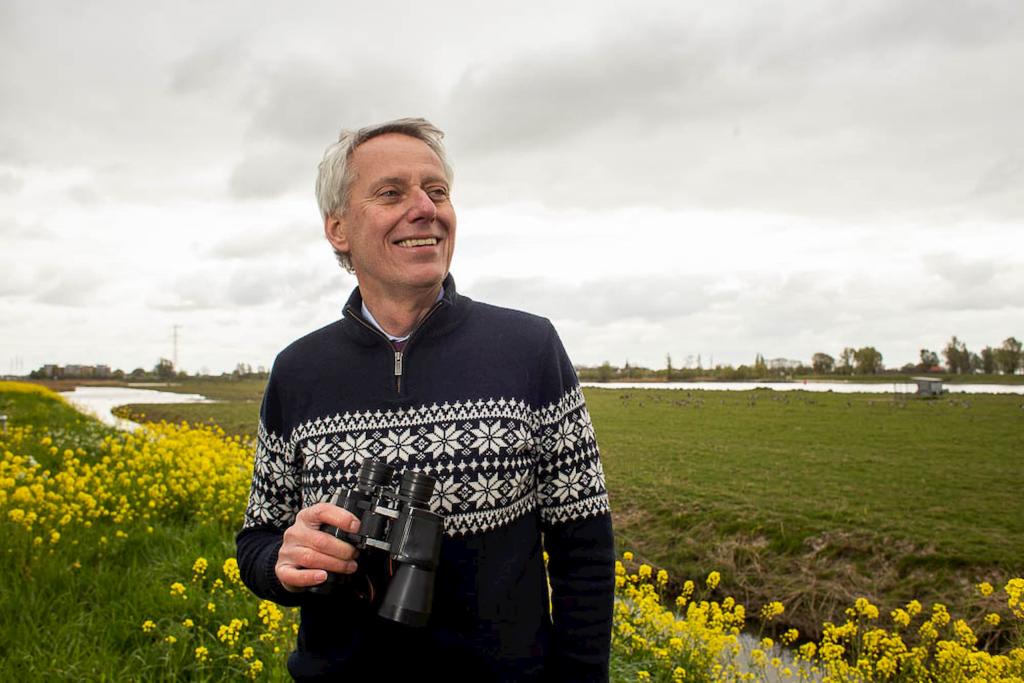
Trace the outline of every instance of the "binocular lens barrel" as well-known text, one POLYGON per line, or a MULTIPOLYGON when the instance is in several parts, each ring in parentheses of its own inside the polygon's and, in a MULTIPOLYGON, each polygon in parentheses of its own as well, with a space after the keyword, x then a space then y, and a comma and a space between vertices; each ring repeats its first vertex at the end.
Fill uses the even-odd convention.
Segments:
POLYGON ((373 458, 366 458, 363 462, 358 475, 359 485, 369 488, 377 486, 387 486, 393 480, 395 469, 384 462, 373 458))
POLYGON ((432 477, 423 473, 406 470, 402 477, 399 491, 400 495, 405 496, 423 506, 427 506, 433 493, 436 480, 432 477))

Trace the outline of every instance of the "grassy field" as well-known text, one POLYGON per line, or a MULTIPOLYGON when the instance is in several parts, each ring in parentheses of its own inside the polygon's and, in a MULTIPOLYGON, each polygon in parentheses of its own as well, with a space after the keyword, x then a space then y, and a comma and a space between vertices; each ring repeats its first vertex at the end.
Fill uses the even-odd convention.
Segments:
POLYGON ((745 602, 756 605, 778 598, 787 605, 787 620, 808 634, 857 596, 868 596, 889 609, 914 597, 960 606, 970 603, 973 582, 1006 577, 1024 566, 1024 397, 987 395, 930 400, 760 390, 747 392, 627 391, 598 389, 586 391, 602 452, 614 510, 618 544, 680 576, 698 576, 716 568, 745 602))
POLYGON ((263 392, 267 381, 260 379, 223 380, 219 379, 190 379, 158 388, 163 391, 200 394, 219 403, 211 404, 131 404, 117 408, 117 415, 138 422, 150 421, 157 422, 164 420, 174 422, 183 420, 193 423, 217 424, 229 434, 243 436, 254 436, 263 392))
MULTIPOLYGON (((988 580, 999 589, 1022 568, 1022 397, 996 396, 897 402, 879 396, 752 392, 621 391, 587 390, 605 461, 620 549, 635 552, 618 578, 611 680, 683 681, 744 680, 759 651, 764 662, 777 650, 762 641, 747 661, 725 654, 731 627, 745 621, 731 595, 746 603, 748 626, 769 600, 783 600, 767 630, 789 644, 784 629, 798 624, 802 641, 821 633, 825 619, 866 634, 877 617, 913 598, 925 601, 922 628, 936 628, 958 648, 958 666, 985 667, 985 680, 1024 674, 1024 626, 1024 579, 1016 578, 1008 612, 1004 593, 980 592, 976 584, 988 580), (969 620, 981 646, 1010 655, 1001 659, 962 645, 961 623, 928 615, 937 598, 969 620), (658 605, 677 606, 680 592, 691 598, 684 618, 658 605), (697 591, 681 586, 683 579, 697 579, 697 591), (705 617, 716 611, 728 618, 712 623, 705 617), (990 610, 1002 611, 1003 621, 992 624, 990 610), (714 674, 724 660, 733 668, 714 674)), ((113 431, 34 387, 0 382, 0 411, 11 419, 0 439, 0 567, 6 583, 0 607, 0 671, 13 680, 285 680, 284 656, 293 645, 295 613, 259 601, 240 584, 231 541, 244 509, 251 472, 251 449, 213 429, 162 425, 131 434, 113 431)), ((934 635, 915 662, 903 659, 904 680, 963 681, 934 635)), ((821 657, 806 662, 847 681, 847 662, 821 657)), ((252 398, 235 386, 237 401, 205 405, 211 420, 252 398)), ((885 652, 875 652, 880 680, 891 680, 885 652)), ((848 641, 856 667, 863 641, 848 641)), ((762 663, 758 680, 776 680, 762 663)), ((916 642, 918 625, 906 630, 907 642, 916 642)), ((891 638, 899 640, 902 626, 894 625, 891 638)))
MULTIPOLYGON (((753 391, 735 392, 601 389, 585 390, 604 458, 619 546, 681 577, 700 576, 717 569, 745 602, 756 606, 778 598, 789 606, 786 622, 811 635, 856 597, 866 596, 892 607, 915 597, 961 606, 970 603, 973 584, 984 579, 996 581, 1024 567, 1024 397, 1018 395, 957 395, 929 401, 888 395, 753 391)), ((184 383, 175 388, 222 399, 222 404, 131 406, 127 412, 156 419, 219 423, 230 433, 253 435, 263 381, 184 383)))

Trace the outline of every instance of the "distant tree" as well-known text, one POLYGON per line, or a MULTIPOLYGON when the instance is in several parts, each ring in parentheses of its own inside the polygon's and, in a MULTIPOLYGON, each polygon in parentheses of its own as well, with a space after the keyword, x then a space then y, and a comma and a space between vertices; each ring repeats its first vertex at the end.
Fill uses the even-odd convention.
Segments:
POLYGON ((958 374, 963 374, 969 372, 970 368, 970 355, 965 344, 954 335, 943 350, 943 354, 946 359, 948 368, 951 373, 958 374))
POLYGON ((154 368, 154 374, 161 379, 165 380, 173 378, 176 375, 173 363, 171 360, 164 358, 160 358, 157 364, 154 368))
POLYGON ((835 363, 834 358, 827 354, 820 352, 814 354, 812 357, 812 365, 813 371, 817 374, 829 374, 833 372, 835 368, 835 363))
POLYGON ((986 374, 994 374, 997 366, 996 359, 997 350, 989 346, 985 346, 981 351, 980 355, 982 371, 986 374))
POLYGON ((141 368, 135 368, 130 374, 131 378, 136 379, 140 379, 145 378, 146 374, 147 374, 145 370, 141 368))
POLYGON ((1001 371, 1007 374, 1014 374, 1022 364, 1022 343, 1013 337, 1008 337, 1002 344, 1000 348, 995 351, 996 361, 1001 371))
POLYGON ((851 374, 853 371, 853 364, 856 351, 850 347, 845 347, 840 355, 840 363, 838 369, 841 374, 851 374))
POLYGON ((599 382, 607 382, 611 380, 613 375, 613 371, 612 367, 608 361, 606 361, 598 368, 598 372, 597 374, 599 382))
POLYGON ((631 378, 631 367, 629 362, 627 358, 623 370, 624 375, 627 380, 631 378))
POLYGON ((979 354, 971 352, 968 359, 968 369, 969 373, 974 374, 982 371, 983 365, 983 361, 979 354))
POLYGON ((936 352, 926 349, 920 349, 920 362, 918 369, 925 372, 931 368, 939 365, 939 358, 936 352))
POLYGON ((672 381, 673 373, 672 362, 670 354, 666 354, 666 382, 672 381))
POLYGON ((765 377, 768 373, 768 368, 766 363, 762 354, 758 353, 755 358, 754 371, 756 377, 765 377))
POLYGON ((856 372, 859 374, 876 374, 882 370, 882 354, 873 347, 869 346, 854 351, 854 361, 856 365, 856 372))

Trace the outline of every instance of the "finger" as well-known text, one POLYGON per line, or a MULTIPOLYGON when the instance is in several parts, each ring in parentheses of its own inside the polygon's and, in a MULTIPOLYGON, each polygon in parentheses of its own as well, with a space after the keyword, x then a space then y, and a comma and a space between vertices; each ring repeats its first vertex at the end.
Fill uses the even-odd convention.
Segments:
POLYGON ((305 526, 318 529, 321 524, 328 524, 342 530, 354 533, 358 531, 360 522, 358 517, 345 509, 329 503, 318 503, 300 511, 296 518, 296 522, 300 522, 305 526))
POLYGON ((294 559, 296 564, 306 567, 312 566, 302 562, 302 553, 309 551, 330 556, 342 560, 352 560, 358 557, 358 549, 351 544, 328 533, 299 525, 295 525, 286 531, 279 556, 289 559, 294 559))
POLYGON ((323 570, 338 573, 352 573, 355 569, 356 564, 354 560, 340 558, 322 553, 310 548, 282 548, 278 560, 278 566, 291 567, 301 570, 323 570))
MULTIPOLYGON (((276 568, 276 573, 279 580, 286 589, 294 591, 323 583, 327 578, 327 572, 322 569, 304 569, 288 565, 278 565, 276 568)), ((353 568, 348 571, 336 572, 345 574, 354 572, 353 568)), ((347 563, 354 566, 354 563, 347 563)))

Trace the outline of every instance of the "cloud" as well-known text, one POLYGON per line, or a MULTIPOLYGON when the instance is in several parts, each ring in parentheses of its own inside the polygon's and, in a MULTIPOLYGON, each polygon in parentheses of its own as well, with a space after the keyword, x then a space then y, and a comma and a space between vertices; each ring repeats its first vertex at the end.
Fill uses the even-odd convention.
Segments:
MULTIPOLYGON (((147 301, 149 307, 163 311, 232 311, 240 309, 291 307, 297 301, 313 303, 330 298, 345 287, 344 279, 328 269, 311 269, 296 265, 286 267, 252 263, 246 263, 231 267, 204 267, 176 278, 150 295, 147 301)), ((330 258, 330 254, 324 254, 324 259, 330 258)))
MULTIPOLYGON (((6 170, 0 170, 0 194, 5 194, 9 195, 17 193, 24 184, 24 179, 18 174, 12 171, 6 170)), ((2 158, 2 153, 0 153, 0 158, 2 158)))
POLYGON ((228 180, 228 189, 231 196, 238 199, 273 199, 304 187, 311 187, 315 166, 309 156, 284 148, 277 148, 273 150, 252 150, 233 169, 228 180))
POLYGON ((236 37, 235 39, 203 46, 197 49, 173 66, 170 73, 169 86, 172 93, 187 95, 217 91, 227 86, 234 80, 237 88, 239 74, 245 75, 246 46, 236 37))
POLYGON ((317 163, 323 148, 337 137, 341 126, 355 126, 435 110, 438 97, 435 84, 418 76, 416 71, 400 60, 391 65, 363 54, 341 63, 323 62, 306 59, 295 59, 268 66, 262 74, 249 132, 256 139, 270 138, 286 143, 298 144, 303 149, 318 148, 317 163))
POLYGON ((292 254, 321 247, 325 254, 330 252, 330 247, 324 238, 322 229, 315 216, 311 216, 310 221, 293 223, 275 228, 260 230, 252 230, 244 229, 237 235, 219 242, 210 248, 208 255, 216 259, 264 259, 269 257, 276 259, 286 254, 292 254))
POLYGON ((96 303, 98 293, 104 282, 103 277, 98 273, 88 268, 63 265, 59 268, 39 267, 34 275, 36 295, 32 298, 37 302, 62 306, 79 307, 88 306, 96 303))
POLYGON ((475 204, 522 197, 537 198, 552 206, 602 207, 645 204, 672 207, 739 208, 814 216, 837 214, 875 217, 952 205, 969 211, 1021 216, 1021 202, 972 195, 970 190, 992 157, 1024 142, 1011 114, 1024 106, 1024 86, 1012 79, 1004 65, 1024 58, 1024 48, 1014 37, 1022 12, 1009 2, 953 9, 877 2, 850 7, 830 4, 799 11, 787 6, 758 9, 746 5, 699 14, 686 9, 659 15, 657 23, 630 22, 628 32, 614 26, 588 41, 542 47, 469 69, 450 94, 451 142, 467 197, 475 204))
POLYGON ((1012 191, 1020 193, 1024 188, 1024 154, 1014 152, 1002 156, 983 173, 974 189, 974 194, 980 196, 992 195, 1012 191))

